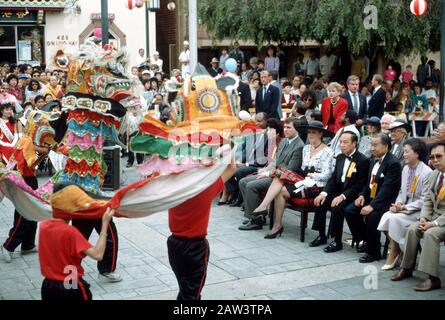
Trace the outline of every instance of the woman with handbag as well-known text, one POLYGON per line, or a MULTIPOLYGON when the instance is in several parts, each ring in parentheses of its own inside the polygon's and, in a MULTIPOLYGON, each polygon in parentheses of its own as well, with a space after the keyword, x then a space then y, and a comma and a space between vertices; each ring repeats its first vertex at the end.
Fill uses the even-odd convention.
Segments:
MULTIPOLYGON (((307 131, 309 144, 303 148, 303 159, 301 171, 297 173, 287 170, 282 170, 278 167, 273 174, 274 179, 263 201, 253 213, 267 213, 267 208, 272 201, 274 201, 275 209, 275 215, 274 224, 270 234, 265 236, 266 239, 274 239, 283 232, 282 219, 287 200, 296 198, 302 199, 302 203, 310 203, 322 190, 334 170, 334 156, 333 152, 323 141, 323 137, 332 136, 332 132, 326 130, 321 122, 317 121, 313 121, 310 125, 304 127, 307 131)), ((321 235, 325 234, 325 230, 319 230, 321 235)), ((325 241, 327 237, 324 235, 325 241)))

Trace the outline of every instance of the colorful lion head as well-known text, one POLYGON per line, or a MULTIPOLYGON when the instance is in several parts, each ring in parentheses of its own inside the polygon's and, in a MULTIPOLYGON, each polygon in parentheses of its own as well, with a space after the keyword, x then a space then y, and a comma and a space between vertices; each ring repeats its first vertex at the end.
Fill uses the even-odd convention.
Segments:
POLYGON ((127 73, 127 56, 125 51, 104 50, 93 42, 89 41, 82 45, 80 51, 69 65, 69 70, 67 76, 67 93, 76 93, 87 94, 114 100, 119 102, 135 95, 138 96, 137 89, 140 85, 140 81, 127 73))
POLYGON ((30 137, 35 145, 40 146, 48 147, 52 148, 57 144, 55 140, 55 130, 51 127, 50 122, 58 119, 61 113, 55 112, 47 112, 40 110, 30 110, 26 115, 27 121, 24 134, 30 137))

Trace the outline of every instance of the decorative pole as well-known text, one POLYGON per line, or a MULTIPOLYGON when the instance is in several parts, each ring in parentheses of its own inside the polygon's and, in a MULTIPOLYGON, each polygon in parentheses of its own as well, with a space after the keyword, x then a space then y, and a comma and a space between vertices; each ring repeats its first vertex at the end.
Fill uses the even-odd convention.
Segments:
POLYGON ((198 55, 197 32, 197 26, 198 22, 197 11, 197 0, 189 0, 189 7, 188 5, 189 13, 189 27, 190 61, 190 72, 193 74, 198 62, 198 55))
POLYGON ((445 91, 444 93, 445 85, 444 87, 445 77, 445 1, 443 0, 440 2, 442 3, 441 14, 441 44, 440 49, 441 53, 440 62, 441 75, 440 78, 440 95, 439 116, 440 122, 444 122, 444 99, 445 91))
POLYGON ((102 46, 103 46, 109 43, 109 31, 108 12, 108 0, 101 0, 101 19, 102 39, 102 46))

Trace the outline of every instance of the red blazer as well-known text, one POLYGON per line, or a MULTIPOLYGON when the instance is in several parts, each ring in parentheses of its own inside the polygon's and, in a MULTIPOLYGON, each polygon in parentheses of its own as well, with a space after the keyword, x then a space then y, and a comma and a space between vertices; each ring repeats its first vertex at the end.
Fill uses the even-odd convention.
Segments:
POLYGON ((333 116, 336 123, 327 125, 330 117, 331 107, 331 100, 329 97, 323 99, 322 102, 321 112, 322 116, 322 122, 325 127, 327 126, 327 129, 332 132, 335 133, 343 127, 341 123, 341 119, 343 115, 348 109, 348 103, 345 99, 341 98, 339 100, 333 109, 333 116))

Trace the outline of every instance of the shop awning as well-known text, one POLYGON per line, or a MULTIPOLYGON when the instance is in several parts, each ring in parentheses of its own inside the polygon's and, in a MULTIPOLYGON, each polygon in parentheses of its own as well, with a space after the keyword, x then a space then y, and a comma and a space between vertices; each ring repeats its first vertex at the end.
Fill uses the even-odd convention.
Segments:
POLYGON ((22 10, 26 8, 28 10, 61 10, 72 7, 77 1, 75 0, 44 0, 46 1, 38 0, 0 0, 0 10, 22 10))

